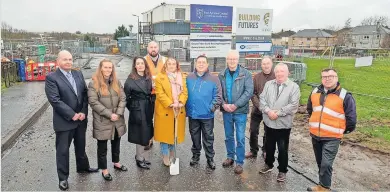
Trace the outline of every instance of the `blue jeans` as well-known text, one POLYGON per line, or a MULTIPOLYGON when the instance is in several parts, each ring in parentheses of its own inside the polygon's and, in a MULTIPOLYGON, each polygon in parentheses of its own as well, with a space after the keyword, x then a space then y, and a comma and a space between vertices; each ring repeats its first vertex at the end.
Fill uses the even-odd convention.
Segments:
POLYGON ((169 151, 173 151, 174 149, 174 145, 161 142, 160 141, 160 145, 161 153, 164 155, 168 155, 169 153, 169 151))
POLYGON ((227 151, 227 158, 231 159, 236 161, 236 164, 241 166, 244 164, 245 154, 245 133, 247 117, 247 114, 236 114, 224 112, 223 115, 224 126, 225 132, 225 143, 227 151), (234 128, 236 131, 236 138, 237 146, 234 139, 234 128), (235 156, 238 158, 235 160, 235 156))

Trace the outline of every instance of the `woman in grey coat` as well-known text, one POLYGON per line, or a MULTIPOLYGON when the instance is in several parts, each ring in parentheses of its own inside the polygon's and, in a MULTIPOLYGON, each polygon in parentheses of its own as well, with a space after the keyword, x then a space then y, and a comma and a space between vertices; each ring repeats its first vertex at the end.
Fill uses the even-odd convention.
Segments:
POLYGON ((105 180, 111 181, 112 177, 107 168, 107 141, 111 139, 111 147, 113 167, 118 170, 123 171, 127 171, 127 168, 119 163, 120 145, 120 139, 126 132, 126 126, 124 118, 124 113, 126 105, 126 97, 120 82, 117 78, 114 66, 112 62, 108 60, 102 60, 88 87, 88 97, 89 103, 93 111, 93 138, 97 139, 98 168, 102 170, 102 175, 105 180))

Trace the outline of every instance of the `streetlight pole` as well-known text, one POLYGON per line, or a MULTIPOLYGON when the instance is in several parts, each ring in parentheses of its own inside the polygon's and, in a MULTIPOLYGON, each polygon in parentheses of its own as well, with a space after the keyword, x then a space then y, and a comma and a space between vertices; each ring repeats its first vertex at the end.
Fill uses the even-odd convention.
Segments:
POLYGON ((137 17, 137 27, 138 25, 137 30, 138 30, 137 34, 138 42, 139 40, 140 25, 139 16, 134 14, 132 15, 135 17, 137 17))

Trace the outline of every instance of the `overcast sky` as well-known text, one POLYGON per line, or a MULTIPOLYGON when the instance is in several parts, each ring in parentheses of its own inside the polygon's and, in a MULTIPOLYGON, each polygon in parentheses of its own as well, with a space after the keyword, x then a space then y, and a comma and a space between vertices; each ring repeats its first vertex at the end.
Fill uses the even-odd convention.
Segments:
MULTIPOLYGON (((86 32, 105 33, 113 33, 117 27, 122 24, 128 25, 133 24, 135 27, 138 19, 131 14, 140 14, 164 2, 163 0, 0 0, 1 4, 0 19, 17 28, 35 32, 50 31, 86 32)), ((390 17, 390 0, 280 0, 172 0, 165 0, 167 4, 171 3, 176 4, 205 4, 224 5, 247 8, 269 8, 274 10, 273 32, 276 32, 282 29, 288 30, 289 29, 295 30, 305 28, 323 28, 330 25, 334 25, 343 26, 346 19, 351 17, 353 26, 359 24, 362 19, 368 16, 377 15, 385 15, 390 17)))

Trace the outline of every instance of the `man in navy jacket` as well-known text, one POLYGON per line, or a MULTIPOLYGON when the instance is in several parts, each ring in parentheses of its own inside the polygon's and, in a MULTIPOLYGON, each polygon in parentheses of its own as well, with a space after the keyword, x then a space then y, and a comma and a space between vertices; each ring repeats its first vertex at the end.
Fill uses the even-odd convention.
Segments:
POLYGON ((85 150, 85 137, 87 126, 88 105, 87 88, 84 79, 83 74, 79 71, 72 70, 72 55, 67 51, 61 51, 58 55, 57 64, 58 62, 59 67, 55 72, 51 73, 46 77, 45 88, 46 95, 53 109, 53 126, 56 136, 56 157, 57 171, 59 179, 59 187, 62 191, 68 189, 68 184, 67 180, 69 176, 69 148, 72 141, 73 140, 76 157, 77 172, 86 172, 90 173, 99 171, 95 168, 90 168, 89 162, 85 150))

